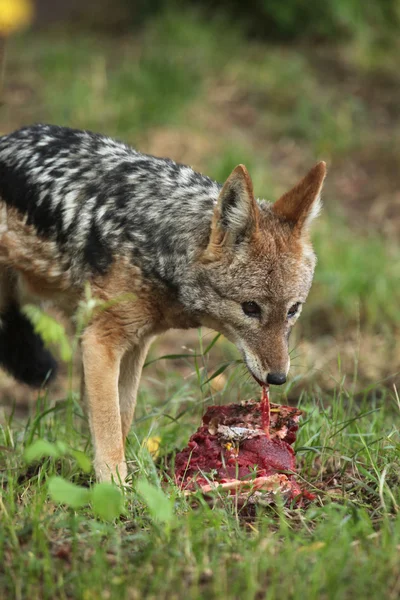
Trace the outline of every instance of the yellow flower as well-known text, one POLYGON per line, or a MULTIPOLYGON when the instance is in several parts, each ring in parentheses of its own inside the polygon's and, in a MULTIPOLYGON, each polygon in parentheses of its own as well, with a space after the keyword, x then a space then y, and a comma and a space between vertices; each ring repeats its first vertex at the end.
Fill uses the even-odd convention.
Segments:
POLYGON ((5 36, 9 35, 14 32, 27 26, 31 23, 34 11, 31 0, 0 0, 0 35, 5 36))
POLYGON ((162 438, 158 436, 155 436, 147 438, 144 444, 147 449, 153 458, 157 458, 158 454, 159 454, 159 450, 161 439, 162 438))

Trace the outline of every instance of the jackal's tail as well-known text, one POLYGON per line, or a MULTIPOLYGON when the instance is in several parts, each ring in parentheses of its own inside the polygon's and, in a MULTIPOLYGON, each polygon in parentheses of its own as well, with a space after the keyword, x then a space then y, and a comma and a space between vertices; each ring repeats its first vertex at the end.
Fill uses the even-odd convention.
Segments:
POLYGON ((17 380, 33 387, 38 387, 54 378, 57 370, 57 364, 50 352, 46 349, 40 336, 34 332, 33 325, 21 311, 17 303, 13 301, 0 313, 0 364, 17 380))

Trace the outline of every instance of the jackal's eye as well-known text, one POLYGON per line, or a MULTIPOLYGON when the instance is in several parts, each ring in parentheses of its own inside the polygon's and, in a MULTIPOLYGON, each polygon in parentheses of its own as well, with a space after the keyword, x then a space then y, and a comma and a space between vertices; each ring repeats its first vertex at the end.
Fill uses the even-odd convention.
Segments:
POLYGON ((291 306, 287 314, 288 317, 291 318, 295 316, 298 311, 299 308, 301 303, 299 302, 298 302, 291 306))
POLYGON ((261 315, 261 309, 257 303, 252 301, 248 301, 250 302, 244 302, 242 305, 243 312, 248 316, 250 317, 259 318, 261 315))

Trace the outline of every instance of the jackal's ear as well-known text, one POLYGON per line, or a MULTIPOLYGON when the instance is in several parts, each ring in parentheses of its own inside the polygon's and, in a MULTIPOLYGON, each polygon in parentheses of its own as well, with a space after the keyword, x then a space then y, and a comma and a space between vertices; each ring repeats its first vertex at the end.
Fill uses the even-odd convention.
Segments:
POLYGON ((322 161, 316 164, 299 183, 275 202, 272 208, 276 215, 291 223, 296 230, 300 232, 308 228, 312 221, 319 213, 321 206, 320 196, 326 173, 326 163, 322 161))
POLYGON ((248 172, 244 165, 238 165, 229 176, 224 185, 220 193, 214 212, 211 228, 211 233, 208 247, 205 253, 205 257, 211 260, 217 257, 218 253, 218 249, 224 248, 246 238, 257 227, 258 219, 258 209, 254 198, 252 181, 248 172))

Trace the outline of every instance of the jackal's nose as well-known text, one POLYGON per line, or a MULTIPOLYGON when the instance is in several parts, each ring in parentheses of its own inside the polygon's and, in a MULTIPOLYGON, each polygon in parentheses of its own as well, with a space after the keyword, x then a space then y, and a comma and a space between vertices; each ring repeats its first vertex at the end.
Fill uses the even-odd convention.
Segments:
POLYGON ((286 381, 286 374, 277 372, 278 373, 268 373, 267 379, 267 383, 269 384, 276 385, 281 385, 285 383, 286 381))

